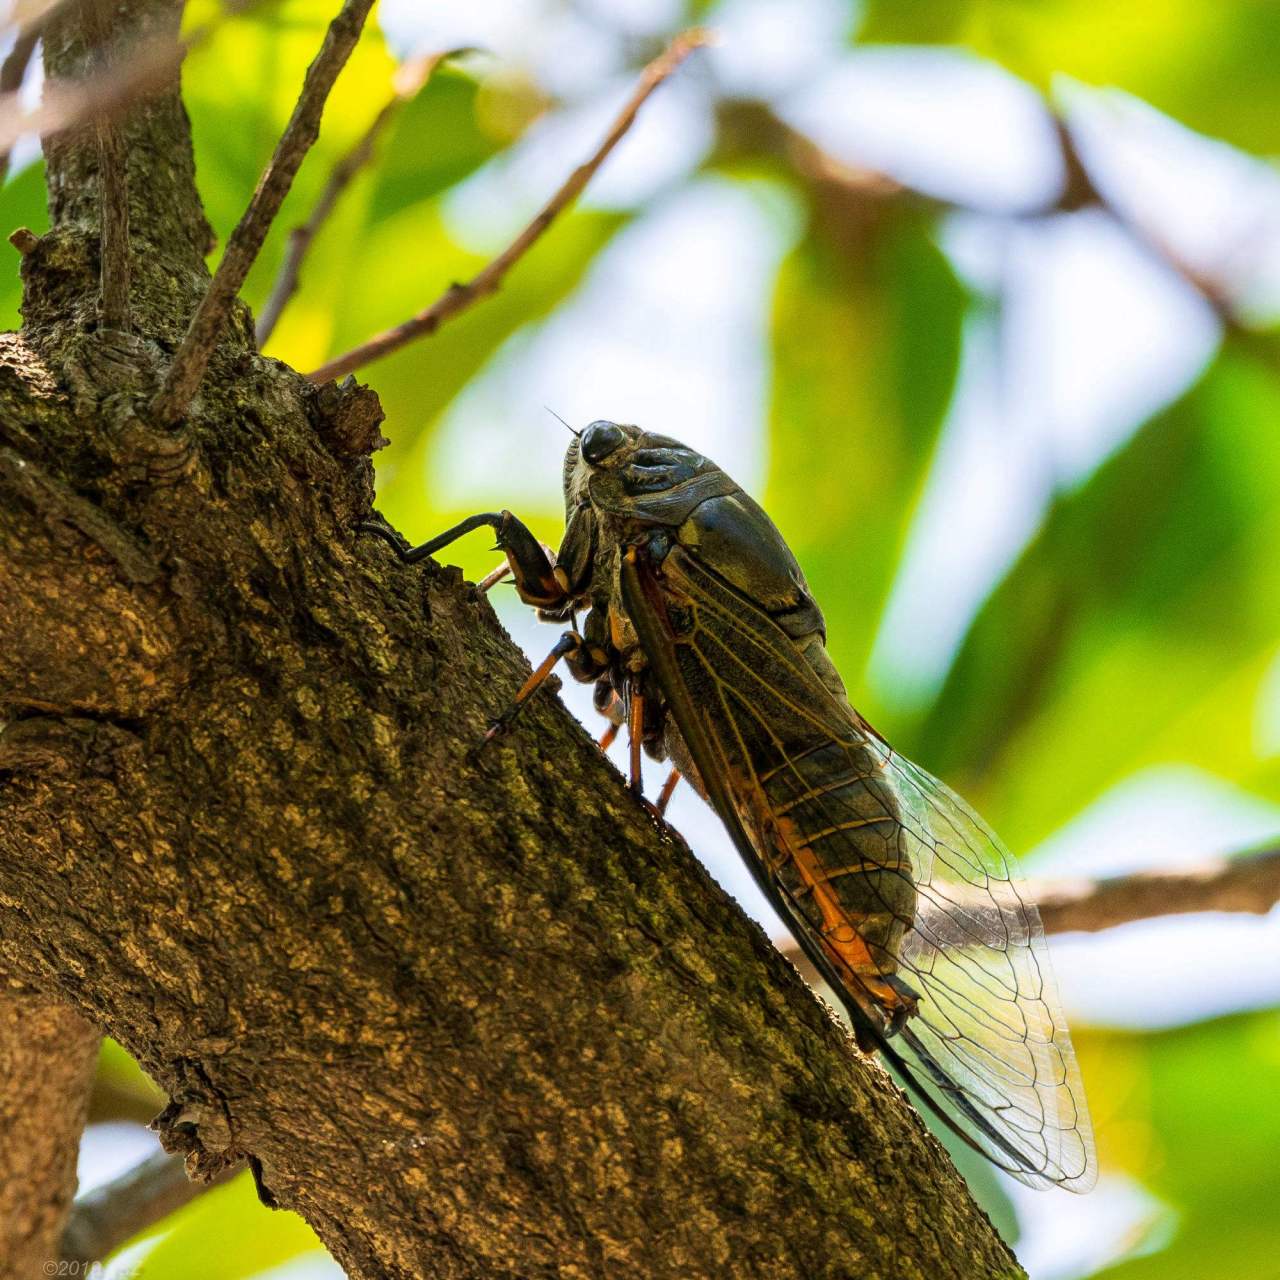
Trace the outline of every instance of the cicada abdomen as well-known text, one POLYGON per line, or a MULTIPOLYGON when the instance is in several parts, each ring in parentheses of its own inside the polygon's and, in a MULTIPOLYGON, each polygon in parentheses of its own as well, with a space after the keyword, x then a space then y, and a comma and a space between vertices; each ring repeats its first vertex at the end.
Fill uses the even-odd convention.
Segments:
POLYGON ((895 1026, 915 1008, 914 992, 897 977, 903 938, 915 918, 917 892, 897 798, 884 781, 882 760, 865 744, 826 739, 795 751, 759 778, 767 805, 761 816, 762 835, 776 853, 771 869, 784 893, 818 937, 852 995, 861 994, 895 1026))
POLYGON ((663 585, 688 629, 676 651, 687 658, 685 676, 693 687, 707 684, 710 666, 691 660, 694 653, 716 652, 722 660, 713 686, 705 689, 699 705, 717 708, 732 731, 715 735, 724 751, 732 801, 797 931, 817 940, 848 992, 876 1022, 896 1027, 915 1008, 913 989, 897 978, 903 937, 915 919, 916 895, 907 823, 876 742, 859 732, 837 676, 818 637, 778 655, 775 628, 767 616, 746 617, 729 586, 681 548, 675 548, 663 564, 663 585), (841 725, 813 710, 831 704, 835 694, 845 708, 841 725))

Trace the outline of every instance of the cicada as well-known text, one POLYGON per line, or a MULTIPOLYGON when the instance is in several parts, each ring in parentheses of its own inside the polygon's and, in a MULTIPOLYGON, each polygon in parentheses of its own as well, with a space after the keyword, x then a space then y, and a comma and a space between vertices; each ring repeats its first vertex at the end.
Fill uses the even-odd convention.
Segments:
POLYGON ((565 534, 554 556, 508 511, 478 514, 417 548, 406 551, 384 525, 366 524, 408 560, 419 561, 475 528, 494 528, 520 597, 545 619, 570 625, 496 726, 504 725, 563 658, 575 678, 595 685, 596 706, 631 733, 631 785, 640 787, 640 752, 671 762, 719 816, 756 881, 850 1018, 860 1048, 882 1054, 927 1108, 995 1164, 1028 1184, 1086 1191, 1096 1179, 1096 1163, 1081 1077, 1053 981, 1038 911, 1016 882, 1011 856, 985 822, 949 788, 897 752, 853 707, 825 646, 825 620, 792 553, 765 511, 715 463, 671 438, 599 420, 573 436, 564 461, 565 534))

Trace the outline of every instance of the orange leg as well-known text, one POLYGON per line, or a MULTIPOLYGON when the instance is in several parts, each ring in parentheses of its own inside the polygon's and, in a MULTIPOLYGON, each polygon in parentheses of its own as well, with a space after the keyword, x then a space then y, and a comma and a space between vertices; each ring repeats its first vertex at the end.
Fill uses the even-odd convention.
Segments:
POLYGON ((599 748, 603 751, 607 751, 619 735, 621 728, 621 724, 611 723, 602 735, 598 741, 599 748))
POLYGON ((643 728, 644 702, 643 696, 633 685, 630 700, 628 727, 629 733, 629 786, 638 795, 642 794, 643 788, 641 758, 641 748, 643 728))
POLYGON ((548 655, 525 682, 515 696, 513 702, 494 722, 486 733, 484 741, 488 742, 509 726, 525 703, 548 678, 560 660, 580 646, 582 640, 575 632, 566 632, 548 655))
POLYGON ((504 561, 487 574, 476 586, 481 593, 487 593, 492 587, 506 578, 512 573, 510 562, 504 561))
POLYGON ((672 769, 664 783, 655 806, 660 817, 664 815, 671 799, 673 793, 681 777, 679 769, 672 769))

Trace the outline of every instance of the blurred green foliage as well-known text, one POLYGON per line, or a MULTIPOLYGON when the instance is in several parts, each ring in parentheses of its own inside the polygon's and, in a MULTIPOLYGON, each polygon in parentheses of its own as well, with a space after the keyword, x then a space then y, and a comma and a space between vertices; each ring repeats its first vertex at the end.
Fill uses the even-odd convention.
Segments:
POLYGON ((919 734, 918 752, 999 820, 1013 847, 1028 847, 1054 831, 1110 785, 1147 764, 1176 759, 1228 778, 1249 774, 1255 766, 1253 726, 1263 678, 1276 652, 1280 599, 1279 453, 1275 427, 1280 418, 1280 368, 1228 345, 1191 392, 1149 422, 1080 487, 1055 499, 1039 533, 979 613, 919 734))
POLYGON ((266 1211, 259 1202, 252 1176, 247 1171, 209 1191, 165 1220, 163 1237, 146 1253, 141 1272, 150 1280, 243 1280, 302 1255, 324 1251, 316 1236, 302 1219, 293 1213, 266 1211))
POLYGON ((1091 0, 867 0, 857 38, 861 44, 950 44, 994 60, 1047 92, 1055 76, 1066 75, 1096 86, 1123 88, 1193 128, 1266 155, 1280 150, 1280 80, 1274 72, 1280 57, 1280 8, 1270 0, 1222 0, 1210 5, 1198 0, 1135 0, 1103 7, 1091 0))
MULTIPOLYGON (((1040 526, 977 612, 937 692, 909 718, 891 688, 864 708, 900 745, 969 794, 1017 849, 1045 838, 1139 768, 1186 762, 1262 797, 1280 800, 1280 757, 1257 736, 1259 708, 1280 651, 1280 350, 1269 337, 1235 332, 1189 391, 1142 424, 1096 470, 1051 499, 1040 526)), ((864 191, 833 207, 830 188, 802 166, 779 175, 777 150, 753 160, 736 140, 740 182, 762 171, 787 184, 808 222, 771 286, 765 502, 792 542, 828 618, 833 654, 858 696, 952 402, 970 319, 989 303, 963 287, 939 245, 940 208, 864 191)), ((1164 1233, 1104 1275, 1167 1280, 1233 1280, 1280 1275, 1276 1152, 1280 1147, 1280 1020, 1260 1012, 1162 1032, 1077 1032, 1106 1171, 1131 1175, 1171 1210, 1164 1233)), ((1080 0, 865 0, 859 42, 951 45, 999 62, 1047 94, 1057 73, 1130 91, 1187 125, 1263 155, 1280 151, 1280 6, 1265 0, 1145 0, 1109 8, 1080 0)), ((400 113, 310 250, 301 285, 267 351, 304 370, 422 308, 487 260, 461 233, 449 205, 458 185, 486 165, 500 166, 541 100, 537 89, 447 66, 400 113)), ((555 314, 635 213, 586 207, 564 216, 492 299, 363 373, 382 395, 392 446, 379 457, 381 510, 412 537, 424 537, 468 513, 430 486, 428 468, 442 416, 509 340, 555 314)), ((334 5, 314 0, 287 0, 223 25, 183 73, 202 191, 221 243, 238 219, 283 126, 334 5)), ((144 1273, 223 1280, 252 1275, 317 1246, 300 1219, 261 1209, 244 1177, 173 1216, 144 1273)), ((289 228, 305 220, 328 175, 392 96, 393 56, 372 29, 338 83, 323 128, 244 291, 259 307, 280 264, 289 228)), ((0 197, 4 227, 46 227, 40 164, 12 176, 0 197)), ((989 1170, 959 1153, 962 1166, 1004 1232, 1017 1235, 1011 1204, 989 1170)), ((103 1055, 103 1088, 144 1101, 155 1092, 117 1048, 103 1055)), ((558 493, 525 515, 553 542, 562 517, 558 493)), ((15 268, 0 280, 4 324, 16 327, 21 288, 15 268)), ((215 0, 188 5, 192 26, 215 11, 215 0)), ((1230 985, 1231 958, 1205 956, 1230 985)), ((689 12, 714 24, 716 6, 696 3, 689 12)), ((492 505, 503 504, 505 475, 494 474, 492 505)))
POLYGON ((846 674, 864 668, 893 582, 954 386, 968 298, 932 237, 930 222, 921 216, 894 217, 870 211, 863 223, 843 219, 834 227, 815 209, 809 232, 782 266, 775 286, 773 321, 773 394, 770 415, 769 467, 765 506, 787 536, 824 610, 832 654, 846 674))
POLYGON ((1114 1168, 1127 1169, 1151 1189, 1173 1218, 1156 1236, 1163 1245, 1096 1274, 1111 1280, 1268 1280, 1280 1274, 1280 1257, 1276 1250, 1276 1153, 1280 1148, 1280 1110, 1275 1093, 1280 1064, 1280 1016, 1274 1010, 1213 1020, 1177 1030, 1139 1035, 1123 1032, 1079 1035, 1083 1062, 1109 1074, 1116 1092, 1108 1098, 1115 1122, 1104 1132, 1104 1151, 1114 1168))

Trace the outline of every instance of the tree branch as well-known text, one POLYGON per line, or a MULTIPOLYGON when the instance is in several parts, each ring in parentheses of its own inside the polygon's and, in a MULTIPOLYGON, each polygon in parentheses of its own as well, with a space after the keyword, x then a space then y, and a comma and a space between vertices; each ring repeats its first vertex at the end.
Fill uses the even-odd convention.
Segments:
MULTIPOLYGON (((265 1196, 306 1216, 353 1280, 476 1280, 504 1274, 737 1275, 783 1280, 844 1274, 1006 1280, 1017 1267, 916 1115, 877 1065, 858 1057, 825 1011, 679 842, 657 826, 580 727, 551 698, 535 698, 508 737, 474 748, 528 668, 484 601, 454 573, 429 564, 411 569, 355 528, 371 511, 372 466, 349 442, 371 435, 327 430, 352 397, 257 356, 244 325, 228 326, 218 378, 206 378, 188 414, 193 458, 181 484, 158 485, 121 457, 120 366, 137 381, 150 371, 142 345, 85 343, 80 308, 96 277, 85 229, 86 149, 48 148, 53 228, 23 263, 28 337, 7 339, 0 365, 0 431, 11 447, 0 523, 0 706, 21 708, 0 733, 0 967, 93 1013, 170 1095, 158 1128, 202 1178, 251 1158, 265 1196)), ((165 190, 163 210, 132 209, 155 252, 135 259, 134 322, 140 334, 167 333, 175 288, 146 290, 149 257, 176 263, 180 299, 198 278, 198 206, 179 101, 168 91, 127 120, 133 183, 165 190)), ((113 0, 121 31, 174 17, 170 0, 113 0)), ((84 60, 71 31, 45 47, 55 74, 84 60)))
POLYGON ((251 202, 230 237, 218 267, 148 412, 153 421, 160 426, 172 426, 183 416, 198 387, 238 291, 263 244, 278 211, 305 156, 317 138, 324 106, 334 83, 358 41, 373 0, 345 0, 342 9, 329 26, 322 47, 307 72, 299 99, 251 202))
MULTIPOLYGON (((135 1236, 159 1222, 209 1189, 228 1180, 235 1172, 230 1168, 207 1183, 188 1179, 182 1158, 158 1151, 109 1182, 79 1197, 74 1201, 61 1238, 61 1259, 84 1265, 103 1260, 135 1236)), ((82 1269, 68 1274, 83 1274, 82 1269)))
POLYGON ((1050 121, 1058 140, 1066 178, 1053 212, 1070 212, 1080 208, 1093 207, 1103 210, 1143 250, 1155 261, 1176 275, 1205 301, 1227 330, 1240 330, 1241 323, 1225 290, 1210 278, 1192 268, 1166 241, 1117 202, 1096 182, 1079 150, 1074 136, 1066 121, 1051 113, 1050 121))
MULTIPOLYGON (((1268 848, 1261 851, 1208 861, 1186 870, 1145 872, 1103 879, 1032 881, 1026 886, 1029 898, 1037 905, 1045 933, 1095 932, 1140 920, 1172 915, 1211 912, 1268 914, 1280 900, 1280 848, 1268 848)), ((784 955, 812 981, 817 978, 794 942, 787 940, 777 944, 784 955)), ((945 944, 945 925, 940 923, 930 930, 945 944)), ((970 934, 962 932, 955 937, 955 945, 964 946, 970 934)))
POLYGON ((645 69, 636 88, 594 153, 579 166, 515 239, 470 282, 452 285, 435 303, 409 319, 329 361, 308 375, 314 383, 335 379, 386 356, 418 338, 434 333, 442 324, 499 289, 506 274, 541 237, 556 219, 580 194, 633 123, 644 102, 675 71, 693 50, 708 42, 707 33, 695 29, 680 36, 645 69))
POLYGON ((290 232, 286 255, 271 291, 259 314, 256 329, 258 346, 264 347, 272 334, 284 309, 298 288, 302 263, 314 239, 332 212, 343 192, 355 177, 373 159, 378 141, 404 105, 425 87, 438 64, 462 51, 454 50, 411 59, 401 66, 394 77, 392 94, 363 135, 336 164, 308 220, 290 232))
POLYGON ((1280 900, 1280 847, 1229 858, 1216 859, 1185 870, 1146 872, 1094 881, 1051 881, 1032 888, 1046 932, 1098 931, 1137 920, 1170 915, 1209 912, 1267 914, 1280 900))
MULTIPOLYGON (((128 188, 125 147, 120 127, 110 114, 103 112, 95 120, 99 159, 100 206, 100 322, 105 329, 127 330, 129 326, 130 257, 128 188)), ((83 16, 90 42, 96 47, 96 65, 108 69, 112 61, 109 52, 111 34, 104 0, 81 0, 83 16)))
MULTIPOLYGON (((906 200, 941 209, 961 207, 912 188, 898 179, 872 169, 852 167, 835 159, 801 132, 784 122, 768 104, 750 100, 733 100, 719 104, 721 155, 764 154, 778 159, 830 196, 843 197, 859 223, 868 208, 886 200, 906 200)), ((1067 123, 1045 109, 1057 140, 1065 173, 1062 189, 1052 204, 1022 216, 1037 218, 1091 207, 1101 209, 1124 230, 1137 245, 1201 296, 1228 329, 1239 331, 1242 325, 1226 292, 1214 280, 1195 270, 1150 228, 1139 222, 1095 182, 1079 151, 1067 123)))

